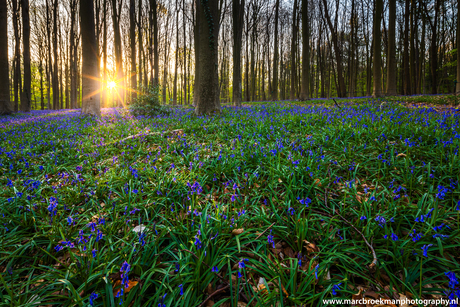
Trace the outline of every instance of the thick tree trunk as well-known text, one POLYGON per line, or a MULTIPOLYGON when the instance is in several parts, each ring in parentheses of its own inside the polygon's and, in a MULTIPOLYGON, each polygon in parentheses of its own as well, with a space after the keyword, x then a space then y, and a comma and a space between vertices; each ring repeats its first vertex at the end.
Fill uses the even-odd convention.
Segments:
POLYGON ((242 98, 242 87, 241 64, 242 35, 243 29, 244 10, 245 4, 245 0, 233 0, 233 14, 232 18, 233 32, 233 102, 234 106, 239 107, 241 106, 242 98))
POLYGON ((393 96, 397 94, 396 73, 396 57, 395 34, 396 10, 396 0, 389 0, 389 19, 388 42, 388 50, 387 73, 387 80, 386 95, 393 96))
POLYGON ((373 87, 373 98, 382 96, 381 85, 381 53, 381 16, 383 9, 383 0, 376 0, 375 3, 373 22, 373 34, 374 46, 373 53, 374 57, 373 74, 373 80, 374 78, 373 87))
POLYGON ((8 28, 7 7, 6 0, 0 0, 0 115, 7 115, 12 113, 13 109, 10 100, 9 77, 8 50, 8 28))
POLYGON ((136 92, 137 86, 137 77, 136 73, 137 69, 136 64, 136 22, 135 0, 130 0, 130 34, 131 56, 131 91, 132 89, 131 96, 131 101, 135 100, 137 96, 136 92))
POLYGON ((94 10, 94 0, 80 0, 80 22, 82 41, 82 97, 82 113, 91 115, 100 116, 100 91, 98 59, 97 44, 95 31, 94 10))
POLYGON ((195 66, 200 68, 199 80, 196 81, 197 87, 196 92, 197 98, 195 110, 195 114, 200 115, 218 113, 220 112, 220 107, 218 87, 218 40, 220 13, 217 0, 210 0, 202 4, 197 0, 197 13, 198 49, 198 61, 195 66))
POLYGON ((21 0, 22 13, 23 35, 23 51, 24 77, 23 92, 21 96, 21 112, 29 112, 31 109, 31 70, 30 47, 30 29, 29 6, 29 0, 21 0))
POLYGON ((302 78, 300 98, 302 100, 307 100, 310 98, 309 91, 310 66, 310 34, 308 13, 308 0, 302 0, 302 37, 303 41, 302 50, 302 78))

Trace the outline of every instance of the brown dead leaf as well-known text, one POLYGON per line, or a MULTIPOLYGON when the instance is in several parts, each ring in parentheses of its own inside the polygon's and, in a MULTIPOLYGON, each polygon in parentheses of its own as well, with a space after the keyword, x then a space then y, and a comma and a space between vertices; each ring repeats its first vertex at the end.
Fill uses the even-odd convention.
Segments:
POLYGON ((279 178, 278 181, 280 183, 284 182, 282 180, 282 179, 279 178))
POLYGON ((400 153, 396 156, 399 157, 406 157, 406 154, 402 153, 400 153))
POLYGON ((322 185, 320 181, 321 180, 317 178, 316 180, 315 178, 313 185, 316 186, 321 187, 322 185))
MULTIPOLYGON (((120 291, 119 285, 120 287, 121 285, 121 280, 118 280, 114 283, 113 288, 113 295, 116 296, 120 291)), ((126 293, 130 292, 132 288, 136 286, 138 283, 138 281, 129 281, 128 283, 128 287, 127 287, 124 289, 124 293, 126 293)))
POLYGON ((232 231, 232 235, 236 235, 234 236, 242 234, 244 231, 244 229, 242 228, 238 229, 233 229, 232 231))

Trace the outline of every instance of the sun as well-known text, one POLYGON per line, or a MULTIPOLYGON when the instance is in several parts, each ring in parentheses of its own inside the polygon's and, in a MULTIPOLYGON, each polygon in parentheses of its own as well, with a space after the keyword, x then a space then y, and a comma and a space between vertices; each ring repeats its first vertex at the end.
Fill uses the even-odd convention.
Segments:
POLYGON ((107 88, 112 89, 116 87, 116 82, 114 81, 109 81, 107 84, 107 88))

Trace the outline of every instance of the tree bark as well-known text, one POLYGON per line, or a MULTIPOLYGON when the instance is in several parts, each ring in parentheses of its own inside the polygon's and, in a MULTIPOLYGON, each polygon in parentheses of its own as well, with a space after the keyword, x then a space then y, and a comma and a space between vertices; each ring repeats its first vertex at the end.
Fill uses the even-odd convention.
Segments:
POLYGON ((137 77, 136 72, 137 70, 136 63, 136 19, 135 0, 130 0, 130 34, 131 56, 131 101, 135 100, 137 96, 136 92, 137 88, 137 77))
POLYGON ((233 103, 235 107, 240 107, 242 102, 242 87, 241 64, 241 58, 242 40, 243 26, 244 14, 245 0, 233 0, 233 13, 232 17, 233 29, 233 103))
POLYGON ((406 1, 405 4, 404 27, 404 56, 403 60, 404 64, 404 94, 407 95, 411 95, 411 81, 410 77, 409 54, 409 25, 410 1, 406 1))
POLYGON ((297 25, 297 14, 298 0, 294 0, 293 12, 292 21, 292 31, 291 52, 291 71, 290 92, 290 99, 293 100, 297 98, 296 95, 295 91, 296 81, 297 76, 296 75, 296 51, 297 47, 296 46, 298 26, 297 25))
POLYGON ((387 74, 387 80, 386 95, 393 96, 397 94, 396 73, 396 57, 395 34, 396 12, 396 0, 389 0, 389 18, 388 41, 388 51, 387 74))
POLYGON ((300 98, 302 100, 308 100, 310 97, 309 93, 310 63, 310 34, 308 13, 308 0, 302 0, 302 37, 303 41, 302 50, 302 78, 300 98))
POLYGON ((112 0, 112 16, 114 32, 114 41, 116 73, 116 83, 121 85, 114 89, 113 89, 116 93, 117 106, 120 107, 123 105, 124 97, 124 92, 122 88, 123 84, 123 61, 121 40, 120 27, 119 23, 121 12, 118 12, 117 4, 117 0, 112 0))
POLYGON ((59 109, 59 98, 60 96, 58 74, 58 52, 59 48, 58 43, 58 33, 57 35, 58 27, 58 0, 54 0, 53 5, 53 46, 54 52, 53 57, 54 55, 53 72, 53 109, 55 110, 59 109))
POLYGON ((23 63, 24 65, 23 92, 21 96, 21 112, 30 112, 31 108, 31 69, 30 46, 30 28, 29 5, 29 0, 21 0, 22 13, 23 35, 23 63))
POLYGON ((457 43, 457 65, 456 90, 456 94, 459 95, 460 93, 460 47, 460 4, 460 0, 458 0, 457 3, 457 39, 456 37, 457 43))
POLYGON ((383 9, 383 0, 377 0, 373 3, 375 3, 373 22, 373 30, 374 48, 373 52, 374 56, 373 75, 374 82, 373 83, 373 98, 382 96, 381 86, 381 80, 381 16, 383 9))
POLYGON ((275 7, 275 18, 274 23, 275 21, 274 38, 274 52, 273 69, 273 73, 272 96, 272 100, 274 101, 278 100, 278 73, 279 51, 279 45, 278 34, 279 12, 279 4, 280 0, 276 0, 275 7))
POLYGON ((19 89, 21 81, 20 82, 21 74, 20 45, 19 22, 19 5, 17 0, 12 0, 13 12, 13 25, 15 40, 15 48, 13 66, 13 81, 14 103, 14 112, 18 112, 19 108, 19 100, 20 100, 19 96, 20 91, 19 89))
POLYGON ((82 97, 82 114, 88 114, 98 116, 100 116, 100 91, 98 59, 97 41, 96 40, 94 14, 94 0, 80 0, 80 23, 82 42, 82 97))
POLYGON ((0 0, 0 115, 7 115, 12 113, 13 109, 10 100, 9 77, 8 50, 8 28, 7 7, 6 0, 0 0))
POLYGON ((195 114, 200 115, 220 113, 220 108, 218 82, 218 41, 220 14, 218 7, 218 0, 201 0, 197 2, 197 13, 198 49, 198 61, 194 66, 200 67, 199 80, 197 80, 197 87, 196 92, 197 98, 195 110, 195 114))
MULTIPOLYGON (((338 44, 338 39, 336 31, 331 21, 328 10, 326 0, 322 0, 327 24, 331 33, 332 41, 336 57, 337 64, 337 68, 338 84, 337 93, 339 97, 345 97, 346 93, 345 84, 343 76, 343 72, 342 57, 340 48, 338 44)), ((336 17, 337 19, 337 12, 336 17)))

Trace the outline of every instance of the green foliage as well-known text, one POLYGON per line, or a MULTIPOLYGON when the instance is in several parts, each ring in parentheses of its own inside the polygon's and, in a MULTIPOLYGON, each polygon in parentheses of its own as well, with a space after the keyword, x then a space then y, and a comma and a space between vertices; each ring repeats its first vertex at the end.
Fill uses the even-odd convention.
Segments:
POLYGON ((129 106, 129 111, 135 116, 139 116, 141 115, 146 116, 150 116, 163 115, 167 114, 172 111, 168 107, 161 105, 160 100, 160 86, 158 85, 156 86, 152 86, 144 87, 140 88, 135 99, 129 106))

